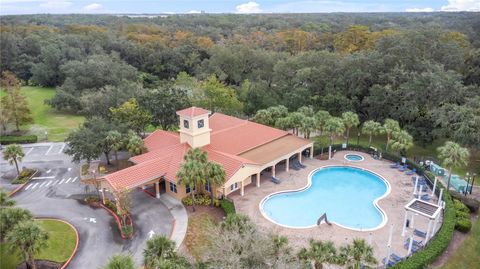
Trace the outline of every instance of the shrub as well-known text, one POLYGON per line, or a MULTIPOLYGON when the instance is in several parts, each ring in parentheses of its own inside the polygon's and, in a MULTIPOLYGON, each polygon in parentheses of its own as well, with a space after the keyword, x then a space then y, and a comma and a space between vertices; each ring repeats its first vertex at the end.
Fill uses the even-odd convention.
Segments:
POLYGON ((191 197, 190 196, 186 196, 188 197, 184 197, 182 200, 182 203, 186 206, 191 206, 193 205, 193 201, 191 197))
POLYGON ((105 202, 105 206, 114 212, 117 212, 117 209, 115 203, 114 203, 108 199, 105 202))
MULTIPOLYGON (((206 206, 211 205, 212 201, 210 197, 206 194, 199 194, 195 196, 195 205, 201 205, 206 206)), ((191 206, 193 205, 193 201, 190 195, 182 199, 182 203, 186 206, 191 206)))
POLYGON ((470 218, 470 214, 467 212, 460 211, 456 211, 456 216, 457 220, 463 218, 470 218))
POLYGON ((29 180, 37 170, 33 169, 24 168, 20 173, 20 175, 14 179, 11 183, 14 184, 23 184, 29 181, 29 180))
POLYGON ((95 196, 89 196, 85 198, 85 201, 88 203, 93 203, 98 202, 100 201, 99 197, 95 196))
POLYGON ((20 144, 31 143, 35 143, 38 141, 38 137, 35 135, 29 135, 19 136, 7 135, 5 136, 0 136, 0 144, 4 145, 11 144, 20 144))
POLYGON ((454 199, 453 202, 454 200, 454 207, 457 212, 458 214, 458 212, 462 212, 469 213, 470 211, 466 205, 462 202, 458 200, 454 199))
POLYGON ((223 199, 224 200, 220 200, 220 205, 224 211, 227 216, 231 214, 235 214, 236 212, 235 207, 233 202, 229 200, 223 199))
POLYGON ((121 233, 126 237, 130 237, 133 232, 133 226, 129 225, 123 225, 121 228, 121 233))
POLYGON ((456 199, 460 200, 466 207, 468 207, 471 213, 474 213, 478 211, 480 207, 480 201, 474 199, 464 195, 457 192, 450 192, 452 196, 456 199))
POLYGON ((457 218, 455 226, 455 229, 463 233, 465 233, 469 232, 472 226, 472 224, 469 218, 465 218, 461 217, 463 218, 457 218))

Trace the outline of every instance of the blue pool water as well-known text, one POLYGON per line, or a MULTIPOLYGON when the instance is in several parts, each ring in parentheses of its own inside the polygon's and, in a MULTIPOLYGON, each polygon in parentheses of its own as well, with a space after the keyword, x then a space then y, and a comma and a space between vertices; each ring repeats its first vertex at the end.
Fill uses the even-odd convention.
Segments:
POLYGON ((352 161, 362 161, 364 159, 361 155, 353 154, 346 154, 345 157, 347 160, 352 161))
POLYGON ((261 209, 264 215, 271 220, 281 225, 297 228, 303 228, 315 226, 319 217, 326 212, 328 220, 335 223, 348 228, 359 229, 373 229, 382 224, 384 216, 374 204, 374 200, 384 195, 388 189, 387 184, 383 179, 372 173, 361 169, 350 167, 327 167, 314 172, 311 179, 311 185, 304 190, 287 192, 275 194, 265 199, 261 205, 261 209))

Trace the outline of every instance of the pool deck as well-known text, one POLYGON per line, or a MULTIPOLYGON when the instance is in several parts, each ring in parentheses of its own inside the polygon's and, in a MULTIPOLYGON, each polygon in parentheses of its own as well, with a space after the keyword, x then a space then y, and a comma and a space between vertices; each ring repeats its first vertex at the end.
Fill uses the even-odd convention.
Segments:
MULTIPOLYGON (((410 176, 390 167, 391 162, 384 160, 379 161, 364 153, 349 151, 338 151, 331 160, 322 160, 305 158, 303 162, 307 167, 298 171, 291 169, 286 173, 284 167, 277 166, 276 177, 281 180, 281 184, 275 184, 270 181, 268 172, 261 179, 261 185, 258 189, 253 183, 245 187, 245 196, 240 196, 238 192, 228 195, 234 200, 237 213, 248 215, 262 231, 271 232, 288 237, 290 244, 296 248, 306 246, 311 238, 321 240, 331 240, 338 246, 351 243, 353 238, 364 238, 367 242, 371 240, 375 255, 380 265, 382 260, 387 254, 387 244, 391 225, 393 224, 392 252, 400 256, 404 256, 408 253, 403 246, 406 239, 413 233, 413 229, 407 228, 405 237, 401 237, 402 227, 405 216, 405 205, 413 199, 413 184, 410 176), (388 220, 385 226, 370 232, 355 231, 332 224, 331 226, 324 224, 314 228, 296 229, 287 228, 274 224, 262 216, 259 207, 261 200, 270 194, 278 191, 299 189, 307 186, 309 173, 318 168, 332 165, 341 166, 345 165, 367 169, 379 174, 390 183, 391 191, 389 195, 378 201, 379 207, 386 213, 388 220), (344 159, 344 154, 353 153, 362 155, 365 159, 359 162, 351 162, 344 159)), ((415 216, 414 222, 415 228, 423 231, 427 231, 428 220, 421 216, 415 216)), ((424 240, 415 235, 414 240, 424 240)), ((437 230, 442 226, 440 221, 437 230)), ((436 203, 436 197, 431 202, 436 203)))

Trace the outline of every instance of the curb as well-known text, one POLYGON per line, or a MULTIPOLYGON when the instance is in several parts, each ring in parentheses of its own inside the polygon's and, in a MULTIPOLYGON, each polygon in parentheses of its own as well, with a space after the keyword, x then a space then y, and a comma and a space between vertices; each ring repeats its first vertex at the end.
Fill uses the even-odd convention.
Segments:
POLYGON ((43 220, 53 220, 62 222, 68 225, 75 231, 76 237, 76 242, 75 247, 71 255, 64 264, 60 268, 60 269, 64 269, 68 267, 69 264, 74 257, 78 249, 80 237, 78 231, 74 225, 64 220, 55 218, 45 218, 41 217, 43 218, 36 218, 34 219, 43 220))
POLYGON ((37 174, 39 170, 37 168, 34 173, 30 176, 30 178, 26 183, 20 184, 20 186, 15 189, 8 194, 8 195, 6 196, 11 197, 21 190, 26 184, 27 186, 27 182, 28 184, 32 178, 37 174))
MULTIPOLYGON (((99 203, 100 207, 101 207, 108 211, 114 218, 117 223, 117 224, 121 237, 126 240, 130 238, 124 236, 122 232, 121 223, 120 219, 117 214, 116 214, 110 209, 101 203, 99 203)), ((133 222, 129 215, 129 218, 132 224, 132 236, 133 238, 134 229, 133 222)))

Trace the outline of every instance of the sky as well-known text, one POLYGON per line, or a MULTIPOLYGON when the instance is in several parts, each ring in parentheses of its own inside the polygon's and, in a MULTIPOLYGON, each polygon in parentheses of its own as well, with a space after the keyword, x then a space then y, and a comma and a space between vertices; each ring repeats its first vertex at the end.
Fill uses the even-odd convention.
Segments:
POLYGON ((480 0, 256 0, 252 1, 246 0, 141 0, 129 1, 125 0, 0 0, 0 15, 15 14, 25 14, 48 13, 55 14, 78 13, 112 13, 116 14, 175 13, 199 13, 203 10, 207 13, 240 13, 244 14, 255 13, 309 13, 332 12, 423 12, 446 11, 480 11, 480 0))

